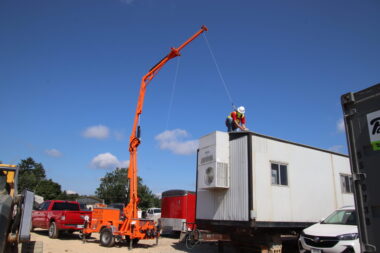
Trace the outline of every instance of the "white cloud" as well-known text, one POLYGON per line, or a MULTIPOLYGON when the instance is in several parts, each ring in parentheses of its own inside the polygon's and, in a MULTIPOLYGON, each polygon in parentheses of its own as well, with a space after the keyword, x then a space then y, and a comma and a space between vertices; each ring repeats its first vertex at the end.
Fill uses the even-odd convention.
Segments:
POLYGON ((335 145, 327 149, 330 151, 338 153, 342 153, 344 148, 344 146, 342 145, 335 145))
POLYGON ((59 150, 52 148, 54 149, 49 149, 45 150, 45 153, 50 156, 53 157, 60 157, 62 156, 62 152, 59 151, 59 150))
POLYGON ((342 118, 338 120, 337 123, 336 127, 337 127, 338 132, 345 132, 345 125, 343 120, 342 118))
POLYGON ((119 165, 118 167, 121 168, 129 168, 130 161, 128 160, 123 160, 125 161, 121 161, 120 160, 119 165))
POLYGON ((198 147, 198 140, 190 140, 186 141, 182 139, 189 137, 189 135, 186 130, 179 129, 175 129, 173 130, 167 130, 159 134, 155 137, 155 140, 158 141, 160 149, 166 150, 165 149, 169 150, 175 154, 186 155, 192 154, 195 153, 198 147))
POLYGON ((105 139, 108 138, 109 134, 109 128, 105 126, 101 125, 96 125, 98 126, 92 126, 83 131, 82 136, 84 136, 86 138, 105 139))
POLYGON ((77 194, 77 192, 70 190, 66 190, 66 193, 69 194, 77 194))
POLYGON ((98 155, 92 159, 91 164, 92 167, 97 168, 105 169, 124 168, 128 168, 129 166, 129 160, 123 161, 119 161, 117 157, 112 154, 108 152, 107 153, 103 153, 98 155))
POLYGON ((125 136, 122 132, 118 131, 114 131, 113 133, 116 140, 121 141, 125 139, 125 136))

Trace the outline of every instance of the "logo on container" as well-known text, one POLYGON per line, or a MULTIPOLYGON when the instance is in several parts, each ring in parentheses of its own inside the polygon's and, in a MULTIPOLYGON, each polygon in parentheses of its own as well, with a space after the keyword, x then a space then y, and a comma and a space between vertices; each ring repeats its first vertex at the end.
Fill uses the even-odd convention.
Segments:
POLYGON ((369 133, 370 140, 373 150, 378 151, 376 150, 380 150, 380 110, 378 111, 377 111, 367 114, 367 118, 369 133))

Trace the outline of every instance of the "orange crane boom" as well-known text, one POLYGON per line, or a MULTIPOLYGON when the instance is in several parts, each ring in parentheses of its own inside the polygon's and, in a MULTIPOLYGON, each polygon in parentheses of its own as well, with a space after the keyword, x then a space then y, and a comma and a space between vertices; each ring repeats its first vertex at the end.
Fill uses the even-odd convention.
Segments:
POLYGON ((206 26, 202 26, 200 30, 196 33, 180 46, 177 48, 172 48, 168 55, 166 56, 153 67, 149 71, 146 75, 143 76, 141 83, 138 101, 132 131, 130 138, 130 144, 129 148, 130 154, 130 165, 128 171, 128 178, 130 183, 129 192, 130 201, 125 210, 126 217, 137 218, 137 205, 138 201, 137 190, 137 149, 140 143, 140 130, 139 121, 143 106, 147 86, 150 82, 155 76, 162 67, 170 60, 180 55, 180 51, 187 45, 196 38, 203 32, 208 30, 206 26))
POLYGON ((159 234, 158 229, 153 220, 139 219, 137 214, 138 194, 137 189, 138 185, 137 174, 137 149, 140 143, 140 130, 139 121, 143 106, 146 88, 149 83, 163 66, 171 59, 180 55, 180 51, 188 44, 202 33, 208 29, 203 25, 202 28, 179 47, 177 48, 172 48, 168 55, 166 56, 152 68, 149 71, 142 79, 137 105, 129 147, 130 155, 130 165, 128 170, 129 188, 129 202, 124 209, 124 217, 121 218, 119 209, 105 208, 97 207, 93 209, 91 220, 88 216, 84 224, 84 228, 81 234, 84 241, 89 237, 91 233, 100 233, 99 241, 102 246, 111 247, 118 241, 124 240, 128 242, 130 248, 141 239, 154 239, 158 240, 159 234))

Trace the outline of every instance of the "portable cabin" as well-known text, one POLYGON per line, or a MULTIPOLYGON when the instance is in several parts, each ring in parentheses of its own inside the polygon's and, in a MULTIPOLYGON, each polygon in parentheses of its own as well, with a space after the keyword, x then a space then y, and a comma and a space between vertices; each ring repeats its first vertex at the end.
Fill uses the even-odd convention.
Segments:
POLYGON ((217 131, 200 138, 197 163, 196 210, 196 221, 198 228, 213 231, 220 231, 231 234, 232 240, 261 234, 277 237, 281 234, 293 231, 299 231, 307 226, 317 222, 339 207, 354 204, 351 174, 349 160, 347 155, 288 141, 251 132, 235 132, 229 133, 217 131))

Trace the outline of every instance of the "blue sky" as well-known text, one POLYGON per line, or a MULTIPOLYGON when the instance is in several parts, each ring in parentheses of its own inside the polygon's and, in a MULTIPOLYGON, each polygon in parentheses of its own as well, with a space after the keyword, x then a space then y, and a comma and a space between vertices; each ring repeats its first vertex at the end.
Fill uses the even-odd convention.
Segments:
MULTIPOLYGON (((141 77, 168 52, 170 47, 177 47, 204 24, 210 29, 206 35, 235 104, 246 106, 247 125, 252 131, 321 148, 347 153, 346 141, 341 119, 340 95, 350 91, 357 91, 380 82, 380 68, 378 62, 380 55, 380 2, 374 0, 358 1, 345 0, 327 1, 292 0, 286 1, 253 1, 107 0, 2 0, 0 4, 0 111, 2 122, 0 126, 0 160, 6 163, 16 163, 30 156, 45 166, 48 177, 60 183, 63 189, 91 195, 99 184, 99 178, 116 166, 127 165, 129 158, 128 145, 141 77)), ((200 36, 182 51, 182 56, 169 62, 148 87, 141 122, 143 138, 138 152, 139 174, 147 185, 156 193, 175 188, 195 189, 196 140, 215 130, 225 131, 224 120, 232 108, 204 38, 200 36)))

